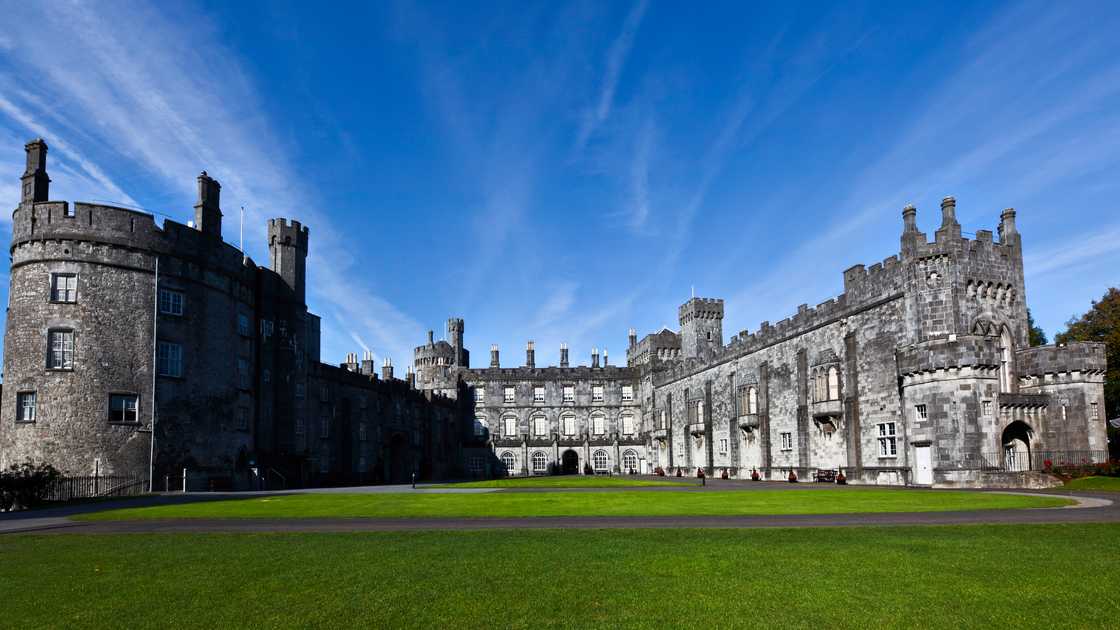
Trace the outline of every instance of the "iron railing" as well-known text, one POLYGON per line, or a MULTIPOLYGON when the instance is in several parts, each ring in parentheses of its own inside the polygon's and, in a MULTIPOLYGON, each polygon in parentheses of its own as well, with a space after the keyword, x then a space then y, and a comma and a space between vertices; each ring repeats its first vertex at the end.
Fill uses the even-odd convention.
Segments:
POLYGON ((130 476, 111 476, 93 475, 95 476, 63 477, 50 483, 44 496, 45 501, 56 502, 65 502, 78 499, 108 497, 135 496, 143 494, 147 491, 147 480, 130 476))
POLYGON ((988 452, 962 451, 950 451, 940 450, 935 467, 944 470, 979 470, 1021 472, 1033 470, 1040 471, 1052 468, 1089 465, 1108 461, 1108 452, 1103 450, 1066 451, 1048 450, 1033 450, 1029 451, 1012 449, 1002 451, 988 452))

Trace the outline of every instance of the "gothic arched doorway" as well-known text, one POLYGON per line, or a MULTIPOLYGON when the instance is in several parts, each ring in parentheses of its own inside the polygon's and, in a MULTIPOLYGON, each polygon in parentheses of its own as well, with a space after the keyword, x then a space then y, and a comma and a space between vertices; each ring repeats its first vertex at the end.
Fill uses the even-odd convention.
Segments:
POLYGON ((1001 441, 1003 452, 1003 462, 1005 470, 1014 471, 1023 471, 1030 470, 1031 441, 1033 434, 1031 427, 1022 421, 1014 421, 1005 428, 1002 434, 1001 441))
POLYGON ((573 450, 569 449, 562 454, 562 474, 578 474, 579 470, 579 458, 577 453, 573 450))

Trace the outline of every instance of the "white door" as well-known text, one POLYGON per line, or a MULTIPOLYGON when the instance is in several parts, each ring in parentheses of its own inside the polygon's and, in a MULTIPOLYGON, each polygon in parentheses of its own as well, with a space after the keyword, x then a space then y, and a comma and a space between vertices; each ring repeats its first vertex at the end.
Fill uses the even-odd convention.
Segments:
POLYGON ((917 485, 932 485, 933 481, 930 446, 915 446, 915 470, 914 483, 917 485))

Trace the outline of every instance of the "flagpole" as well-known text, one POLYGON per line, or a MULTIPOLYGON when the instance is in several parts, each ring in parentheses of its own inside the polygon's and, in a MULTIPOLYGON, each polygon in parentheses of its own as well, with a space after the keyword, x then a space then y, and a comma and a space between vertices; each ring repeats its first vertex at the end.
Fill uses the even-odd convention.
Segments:
POLYGON ((244 239, 244 208, 243 204, 240 208, 240 222, 239 247, 244 255, 244 249, 243 245, 244 239))

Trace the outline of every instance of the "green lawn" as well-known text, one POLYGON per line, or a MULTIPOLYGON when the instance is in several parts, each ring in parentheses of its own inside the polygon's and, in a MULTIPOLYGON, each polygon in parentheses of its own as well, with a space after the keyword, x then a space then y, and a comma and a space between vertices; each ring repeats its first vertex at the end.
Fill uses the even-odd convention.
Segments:
POLYGON ((655 491, 579 492, 448 494, 381 493, 377 494, 297 494, 121 509, 87 514, 78 518, 98 520, 178 518, 435 517, 630 516, 727 515, 942 511, 1063 506, 1073 503, 1065 499, 1008 494, 863 488, 854 489, 754 490, 726 491, 655 491))
POLYGON ((1120 492, 1120 478, 1116 477, 1105 477, 1094 476, 1071 480, 1065 484, 1065 489, 1078 490, 1105 491, 1120 492))
POLYGON ((28 628, 414 627, 418 628, 639 627, 879 628, 1113 627, 1120 616, 1120 600, 1114 591, 1120 575, 1114 552, 1120 525, 985 525, 981 526, 753 530, 539 530, 341 534, 10 535, 0 538, 4 577, 0 584, 4 626, 28 628))
POLYGON ((557 476, 544 476, 487 480, 429 486, 433 488, 599 488, 622 487, 654 487, 699 485, 699 483, 662 480, 645 480, 628 477, 577 475, 561 475, 557 476))

